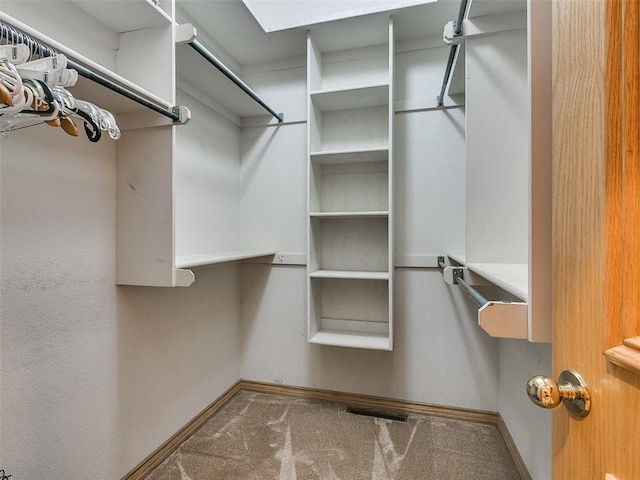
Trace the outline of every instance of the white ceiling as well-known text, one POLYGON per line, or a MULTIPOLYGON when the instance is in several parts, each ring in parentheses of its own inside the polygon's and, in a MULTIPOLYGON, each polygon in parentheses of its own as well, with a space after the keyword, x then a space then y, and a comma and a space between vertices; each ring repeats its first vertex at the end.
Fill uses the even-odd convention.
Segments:
POLYGON ((325 22, 369 14, 390 11, 416 5, 432 3, 438 0, 241 0, 249 10, 265 32, 271 32, 312 25, 325 22))
MULTIPOLYGON (((386 31, 387 20, 393 13, 396 41, 433 35, 441 35, 445 23, 456 18, 461 0, 439 0, 435 3, 417 5, 394 10, 398 4, 381 12, 339 20, 266 33, 242 0, 176 0, 178 21, 192 23, 198 28, 199 36, 213 50, 225 60, 240 66, 306 55, 306 30, 313 30, 327 51, 346 43, 353 46, 370 44, 373 32, 386 31)), ((381 0, 358 0, 362 7, 381 8, 381 0)), ((281 5, 299 3, 303 0, 280 0, 281 5)), ((301 20, 284 19, 281 24, 297 22, 301 20)), ((354 1, 344 1, 346 7, 353 6, 354 1)), ((406 2, 417 3, 412 0, 400 0, 406 2)))

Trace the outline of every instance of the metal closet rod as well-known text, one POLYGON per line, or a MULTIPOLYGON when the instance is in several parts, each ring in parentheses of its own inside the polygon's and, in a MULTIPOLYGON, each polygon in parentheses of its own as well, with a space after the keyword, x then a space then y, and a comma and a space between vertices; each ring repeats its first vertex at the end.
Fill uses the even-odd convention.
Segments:
MULTIPOLYGON (((451 46, 442 85, 441 88, 440 93, 437 98, 437 105, 441 107, 444 105, 444 97, 446 89, 452 70, 456 54, 459 48, 459 43, 451 46)), ((457 18, 454 24, 454 36, 459 36, 462 32, 462 25, 468 1, 469 0, 461 0, 457 18)))
POLYGON ((490 302, 475 289, 463 280, 462 278, 458 277, 456 280, 456 282, 471 298, 479 307, 481 307, 490 302))
MULTIPOLYGON (((454 283, 462 287, 462 288, 472 299, 479 307, 481 307, 490 302, 475 289, 465 281, 462 276, 463 272, 463 267, 454 267, 454 272, 453 277, 454 283), (458 274, 456 274, 455 269, 458 269, 458 274)), ((438 264, 443 270, 449 266, 444 263, 444 257, 438 257, 438 264)))
MULTIPOLYGON (((179 110, 179 106, 169 110, 129 90, 69 59, 67 59, 67 66, 77 71, 79 75, 103 86, 129 99, 169 118, 176 122, 181 121, 179 110)), ((0 22, 0 38, 4 39, 11 42, 26 44, 32 52, 41 56, 55 56, 58 52, 26 35, 15 28, 3 22, 0 22)))
POLYGON ((187 43, 197 52, 241 89, 256 102, 274 117, 278 120, 278 123, 282 123, 284 119, 284 113, 277 113, 262 100, 248 85, 233 72, 220 60, 203 45, 196 38, 187 43))

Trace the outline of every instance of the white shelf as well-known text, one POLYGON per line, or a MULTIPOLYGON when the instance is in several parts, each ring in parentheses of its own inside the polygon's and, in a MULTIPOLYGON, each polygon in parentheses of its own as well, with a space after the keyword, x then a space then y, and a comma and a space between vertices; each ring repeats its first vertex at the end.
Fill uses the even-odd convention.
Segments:
POLYGON ((308 313, 307 338, 309 343, 346 347, 382 350, 393 350, 393 334, 393 157, 393 24, 389 21, 386 43, 355 48, 333 49, 323 52, 313 31, 308 36, 308 186, 308 313))
POLYGON ((319 151, 311 152, 310 155, 312 161, 322 165, 331 164, 364 163, 380 161, 387 161, 389 153, 388 146, 384 148, 375 148, 353 149, 326 151, 319 151))
POLYGON ((365 271, 352 271, 330 270, 318 270, 310 274, 311 278, 340 279, 369 280, 380 280, 384 281, 389 279, 389 272, 365 271))
POLYGON ((113 31, 119 33, 130 32, 136 30, 164 25, 170 25, 172 21, 171 17, 158 6, 149 0, 128 0, 125 5, 124 2, 103 2, 92 0, 72 0, 73 3, 108 27, 113 31))
POLYGON ((466 265, 472 272, 476 273, 502 289, 523 300, 528 301, 528 264, 511 264, 489 263, 470 263, 466 265))
POLYGON ((200 255, 193 255, 178 257, 176 260, 176 268, 181 269, 185 269, 211 265, 234 262, 250 259, 276 255, 274 251, 235 251, 233 252, 226 252, 214 254, 200 255))
POLYGON ((345 89, 327 89, 310 92, 311 99, 315 105, 323 111, 332 111, 388 105, 389 99, 389 83, 379 83, 375 84, 362 86, 345 89))
POLYGON ((389 335, 363 332, 361 332, 323 329, 313 335, 308 343, 332 346, 346 347, 379 350, 391 350, 389 335))
MULTIPOLYGON (((452 259, 467 265, 469 272, 495 285, 525 302, 527 309, 524 336, 521 329, 513 338, 525 338, 533 342, 549 342, 551 338, 551 302, 549 285, 551 278, 551 152, 552 147, 550 90, 551 64, 551 42, 545 32, 552 15, 551 6, 546 2, 473 0, 464 26, 465 60, 467 182, 466 191, 466 251, 464 257, 452 255, 452 259)), ((524 306, 520 310, 520 319, 524 318, 524 306)))
POLYGON ((468 12, 468 18, 484 17, 489 16, 521 11, 526 11, 527 5, 527 0, 511 0, 510 2, 487 0, 472 0, 469 5, 468 12))
POLYGON ((388 211, 361 211, 357 212, 311 212, 309 215, 314 218, 381 218, 388 217, 389 213, 388 211))
POLYGON ((448 257, 452 260, 461 265, 466 265, 466 258, 465 254, 461 253, 456 253, 454 254, 447 254, 448 257))
MULTIPOLYGON (((65 55, 70 59, 84 66, 97 74, 118 85, 125 88, 138 95, 169 110, 173 107, 171 103, 134 82, 88 58, 65 45, 42 33, 17 19, 0 11, 0 20, 13 26, 38 41, 65 55)), ((75 86, 68 88, 76 98, 89 101, 115 114, 120 114, 135 111, 152 112, 145 107, 86 78, 79 77, 75 86)), ((82 2, 83 9, 90 4, 103 2, 82 2)), ((121 130, 127 129, 120 125, 121 130)), ((168 26, 171 22, 165 22, 168 26)), ((147 3, 143 1, 137 3, 147 3)))

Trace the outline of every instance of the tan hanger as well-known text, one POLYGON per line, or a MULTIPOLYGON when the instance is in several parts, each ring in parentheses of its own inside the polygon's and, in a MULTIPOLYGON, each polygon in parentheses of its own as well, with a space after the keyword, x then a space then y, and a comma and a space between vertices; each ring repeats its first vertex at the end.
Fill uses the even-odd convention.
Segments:
POLYGON ((4 104, 9 106, 13 106, 14 104, 13 99, 9 91, 4 85, 0 83, 0 101, 4 104))
POLYGON ((60 119, 60 124, 63 130, 68 134, 72 136, 78 136, 79 133, 76 124, 67 116, 62 116, 60 119))

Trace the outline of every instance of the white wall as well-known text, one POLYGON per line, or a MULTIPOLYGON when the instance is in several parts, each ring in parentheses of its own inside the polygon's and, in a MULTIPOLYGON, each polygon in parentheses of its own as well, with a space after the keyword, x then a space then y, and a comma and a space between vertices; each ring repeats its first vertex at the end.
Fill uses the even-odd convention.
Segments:
POLYGON ((495 411, 498 368, 498 351, 496 342, 485 335, 474 325, 470 314, 473 308, 459 292, 448 289, 438 272, 404 269, 396 271, 396 327, 394 333, 394 352, 387 352, 312 345, 306 343, 305 268, 284 266, 243 265, 242 269, 243 295, 242 317, 243 377, 248 379, 411 400, 436 404, 495 411))
POLYGON ((506 424, 531 475, 534 480, 546 480, 551 478, 551 412, 536 406, 529 400, 525 390, 526 381, 533 376, 541 374, 549 375, 551 371, 551 344, 536 344, 521 340, 503 339, 500 342, 500 353, 498 410, 506 424))
MULTIPOLYGON (((198 271, 196 284, 187 289, 115 287, 115 143, 106 138, 97 144, 65 135, 60 129, 39 126, 12 133, 1 139, 0 284, 1 312, 0 363, 1 467, 16 478, 78 478, 109 479, 120 478, 240 378, 238 266, 230 266, 198 271)), ((238 164, 238 131, 234 126, 227 139, 235 146, 234 161, 238 164)), ((214 124, 213 129, 224 129, 226 125, 214 124)))
POLYGON ((176 256, 184 256, 237 250, 240 237, 240 230, 238 222, 240 211, 240 178, 239 165, 240 159, 239 128, 179 89, 177 97, 177 104, 187 106, 192 112, 192 120, 186 125, 176 128, 176 147, 174 159, 175 215, 175 246, 176 256))

